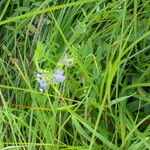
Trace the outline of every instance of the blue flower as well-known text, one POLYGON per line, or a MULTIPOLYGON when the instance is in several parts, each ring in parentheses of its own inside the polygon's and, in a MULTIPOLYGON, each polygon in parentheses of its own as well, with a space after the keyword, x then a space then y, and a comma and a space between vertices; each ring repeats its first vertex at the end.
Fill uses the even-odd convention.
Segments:
POLYGON ((65 81, 64 80, 67 78, 64 76, 64 71, 63 70, 59 70, 55 69, 54 72, 54 74, 53 81, 60 83, 65 81))
POLYGON ((46 90, 46 86, 47 80, 43 78, 41 78, 40 80, 39 78, 40 90, 41 92, 45 92, 46 90))
POLYGON ((39 77, 43 76, 42 75, 42 72, 36 72, 36 76, 39 77))
POLYGON ((38 77, 38 81, 40 85, 40 90, 41 92, 45 92, 46 90, 46 86, 47 80, 43 78, 42 77, 42 72, 37 72, 36 75, 38 77))

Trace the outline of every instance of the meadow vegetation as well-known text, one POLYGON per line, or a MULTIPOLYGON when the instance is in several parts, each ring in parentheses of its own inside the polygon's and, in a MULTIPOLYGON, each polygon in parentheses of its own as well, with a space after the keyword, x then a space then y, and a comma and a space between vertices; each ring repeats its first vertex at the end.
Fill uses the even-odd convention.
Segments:
POLYGON ((21 0, 0 0, 0 108, 0 149, 27 150, 130 150, 146 150, 150 149, 150 0, 21 0))

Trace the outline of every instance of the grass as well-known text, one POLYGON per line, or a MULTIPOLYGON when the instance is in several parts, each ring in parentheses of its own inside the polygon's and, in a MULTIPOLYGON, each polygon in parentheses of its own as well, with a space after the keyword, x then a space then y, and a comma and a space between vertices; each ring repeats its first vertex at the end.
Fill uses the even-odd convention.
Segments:
POLYGON ((31 150, 37 149, 42 150, 98 150, 102 149, 111 150, 145 150, 150 149, 150 65, 150 48, 149 44, 150 40, 150 0, 115 1, 101 0, 87 0, 81 1, 65 0, 61 1, 55 0, 46 0, 42 1, 38 0, 20 1, 0 0, 0 44, 1 48, 0 53, 0 98, 1 102, 0 117, 1 115, 0 124, 1 133, 0 140, 0 149, 31 150), (40 92, 40 88, 38 80, 36 76, 36 71, 42 71, 47 81, 46 92, 40 92), (63 69, 66 80, 61 83, 55 83, 52 79, 54 69, 63 69))

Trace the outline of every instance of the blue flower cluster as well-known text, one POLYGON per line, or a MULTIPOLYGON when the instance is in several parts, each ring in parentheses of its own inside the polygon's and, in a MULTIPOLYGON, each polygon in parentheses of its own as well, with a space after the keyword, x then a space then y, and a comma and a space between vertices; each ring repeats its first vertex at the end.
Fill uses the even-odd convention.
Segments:
MULTIPOLYGON (((53 74, 52 81, 53 81, 57 83, 61 83, 65 81, 66 78, 64 74, 64 71, 62 70, 55 69, 54 72, 54 76, 53 74)), ((40 90, 41 92, 45 92, 46 90, 46 85, 48 81, 47 79, 43 77, 43 73, 41 72, 37 72, 36 75, 38 77, 38 81, 40 85, 40 90)))
MULTIPOLYGON (((49 73, 51 72, 45 70, 37 72, 36 75, 38 79, 38 81, 40 85, 40 90, 41 92, 45 92, 46 90, 47 84, 50 83, 61 83, 65 81, 66 80, 66 76, 64 75, 64 71, 60 69, 54 69, 53 73, 49 73)), ((73 66, 74 62, 75 62, 70 56, 68 53, 65 53, 62 58, 61 57, 57 64, 57 68, 67 68, 73 66)))

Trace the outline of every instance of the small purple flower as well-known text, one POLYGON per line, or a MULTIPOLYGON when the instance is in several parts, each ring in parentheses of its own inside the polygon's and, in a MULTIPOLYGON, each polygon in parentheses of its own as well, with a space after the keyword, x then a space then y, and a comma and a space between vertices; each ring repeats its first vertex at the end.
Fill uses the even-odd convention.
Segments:
POLYGON ((53 81, 60 83, 65 81, 64 80, 67 78, 64 76, 64 71, 63 70, 59 70, 55 69, 54 72, 54 74, 53 81))
POLYGON ((36 76, 39 77, 43 76, 42 75, 42 72, 36 72, 36 76))
POLYGON ((46 90, 46 86, 47 80, 44 78, 42 76, 43 73, 41 72, 36 72, 36 76, 38 77, 38 81, 40 85, 40 90, 41 92, 45 92, 46 90))
POLYGON ((47 80, 43 78, 42 78, 38 80, 40 85, 40 90, 41 92, 45 92, 46 90, 46 86, 47 80))

